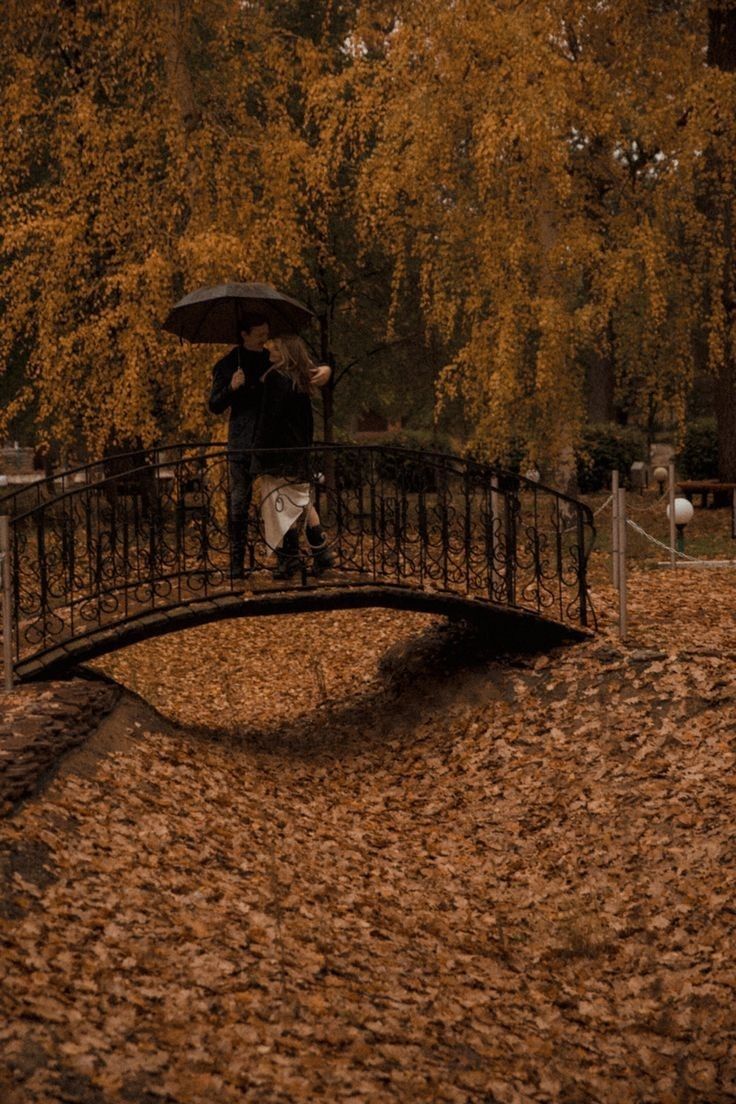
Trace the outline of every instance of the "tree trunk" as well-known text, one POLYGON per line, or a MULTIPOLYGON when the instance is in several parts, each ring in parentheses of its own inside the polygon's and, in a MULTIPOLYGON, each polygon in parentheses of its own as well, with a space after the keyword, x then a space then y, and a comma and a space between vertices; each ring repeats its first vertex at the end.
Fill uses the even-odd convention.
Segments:
MULTIPOLYGON (((724 358, 718 369, 716 384, 716 408, 719 478, 723 481, 736 481, 736 348, 736 301, 733 274, 736 258, 733 239, 733 171, 731 163, 732 150, 724 151, 722 139, 719 149, 712 148, 711 163, 717 192, 709 208, 725 247, 725 261, 720 290, 726 321, 726 334, 724 358)), ((736 72, 736 8, 710 8, 708 14, 708 64, 727 72, 736 72)), ((714 138, 714 148, 718 138, 717 134, 714 138)))
POLYGON ((332 373, 328 382, 322 389, 323 441, 329 444, 333 443, 335 368, 334 356, 331 349, 329 318, 327 312, 319 315, 320 333, 320 363, 330 365, 332 373))
POLYGON ((595 353, 586 369, 586 413, 588 422, 597 423, 609 422, 614 420, 615 379, 613 361, 611 355, 606 353, 595 353))
POLYGON ((323 416, 323 438, 325 442, 329 444, 333 443, 334 433, 333 434, 334 416, 334 365, 330 365, 333 369, 333 373, 326 385, 322 388, 323 416))
MULTIPOLYGON (((553 200, 540 195, 537 208, 536 217, 541 259, 539 287, 540 296, 552 298, 556 293, 556 279, 550 268, 549 259, 559 239, 561 219, 553 200)), ((578 493, 577 474, 577 466, 575 450, 574 427, 567 421, 563 421, 557 436, 558 442, 556 456, 536 458, 536 463, 542 462, 543 466, 550 465, 554 485, 564 493, 574 497, 578 493)))
POLYGON ((167 81, 172 102, 177 113, 180 125, 186 134, 190 133, 198 126, 200 115, 196 102, 186 49, 186 27, 183 0, 166 0, 163 5, 166 55, 165 60, 167 81))
POLYGON ((708 64, 725 71, 736 71, 736 4, 728 7, 712 8, 708 11, 709 30, 708 51, 707 58, 708 64))
POLYGON ((191 137, 200 125, 201 115, 196 99, 187 50, 188 33, 191 16, 186 9, 184 0, 164 0, 162 7, 165 54, 165 68, 170 100, 181 136, 186 205, 178 226, 179 233, 184 233, 191 220, 202 207, 203 194, 196 159, 189 149, 191 137))
POLYGON ((719 371, 716 383, 716 410, 718 453, 718 468, 720 481, 736 482, 736 364, 733 355, 729 355, 719 371))

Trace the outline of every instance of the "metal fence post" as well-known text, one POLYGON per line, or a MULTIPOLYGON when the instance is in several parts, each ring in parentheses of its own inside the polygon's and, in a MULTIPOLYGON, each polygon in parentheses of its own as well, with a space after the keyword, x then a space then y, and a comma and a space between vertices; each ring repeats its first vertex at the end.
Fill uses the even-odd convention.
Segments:
POLYGON ((13 613, 11 583, 11 556, 10 517, 3 514, 0 518, 0 553, 2 576, 2 624, 3 646, 4 676, 4 688, 6 692, 13 690, 13 656, 12 652, 13 642, 13 613))
POLYGON ((618 520, 618 579, 619 601, 619 635, 621 640, 625 640, 627 633, 627 579, 626 556, 626 492, 624 488, 618 488, 618 506, 617 510, 618 520))
POLYGON ((668 467, 668 488, 669 510, 670 557, 670 564, 673 569, 676 567, 676 557, 675 553, 676 547, 675 505, 675 468, 674 461, 670 460, 668 467))
POLYGON ((619 505, 619 470, 613 470, 611 483, 612 501, 612 548, 611 552, 612 562, 612 579, 613 585, 617 590, 619 586, 619 553, 618 549, 619 533, 618 513, 619 505))

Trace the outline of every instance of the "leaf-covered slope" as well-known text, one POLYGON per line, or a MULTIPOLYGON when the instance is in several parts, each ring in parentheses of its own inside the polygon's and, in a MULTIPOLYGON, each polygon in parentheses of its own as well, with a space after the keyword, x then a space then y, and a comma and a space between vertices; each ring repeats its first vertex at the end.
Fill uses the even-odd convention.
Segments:
POLYGON ((736 698, 733 576, 691 572, 633 577, 632 641, 623 647, 606 628, 606 594, 601 638, 551 655, 492 658, 475 640, 397 613, 323 615, 251 625, 214 626, 117 654, 116 675, 130 679, 169 715, 230 733, 142 731, 89 776, 68 772, 0 829, 5 854, 43 856, 46 867, 16 861, 4 900, 0 1085, 9 1104, 67 1099, 97 1101, 447 1101, 725 1101, 736 1093, 733 894, 736 698))

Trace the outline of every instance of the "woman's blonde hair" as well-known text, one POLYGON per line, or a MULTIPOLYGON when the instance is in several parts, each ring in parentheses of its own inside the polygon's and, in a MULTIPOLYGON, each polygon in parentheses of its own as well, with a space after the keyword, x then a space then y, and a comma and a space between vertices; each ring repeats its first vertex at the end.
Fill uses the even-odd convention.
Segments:
POLYGON ((303 340, 296 335, 285 335, 272 338, 268 345, 281 356, 281 363, 276 366, 278 370, 289 377, 293 382, 297 390, 308 393, 312 391, 311 373, 315 365, 303 340))

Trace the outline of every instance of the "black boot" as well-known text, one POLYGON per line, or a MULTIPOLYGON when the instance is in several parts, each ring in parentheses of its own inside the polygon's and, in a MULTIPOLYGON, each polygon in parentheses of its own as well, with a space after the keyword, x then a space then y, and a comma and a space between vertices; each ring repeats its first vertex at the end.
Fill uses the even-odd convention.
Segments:
POLYGON ((230 565, 230 575, 233 580, 242 580, 245 578, 244 561, 244 549, 236 546, 231 548, 230 565))
POLYGON ((306 531, 310 553, 313 558, 312 570, 314 575, 319 575, 334 565, 334 557, 327 545, 327 537, 319 524, 315 526, 307 526, 306 531))
POLYGON ((277 564, 273 572, 273 579, 290 579, 300 568, 298 533, 296 529, 292 528, 285 534, 281 547, 276 550, 277 564))

